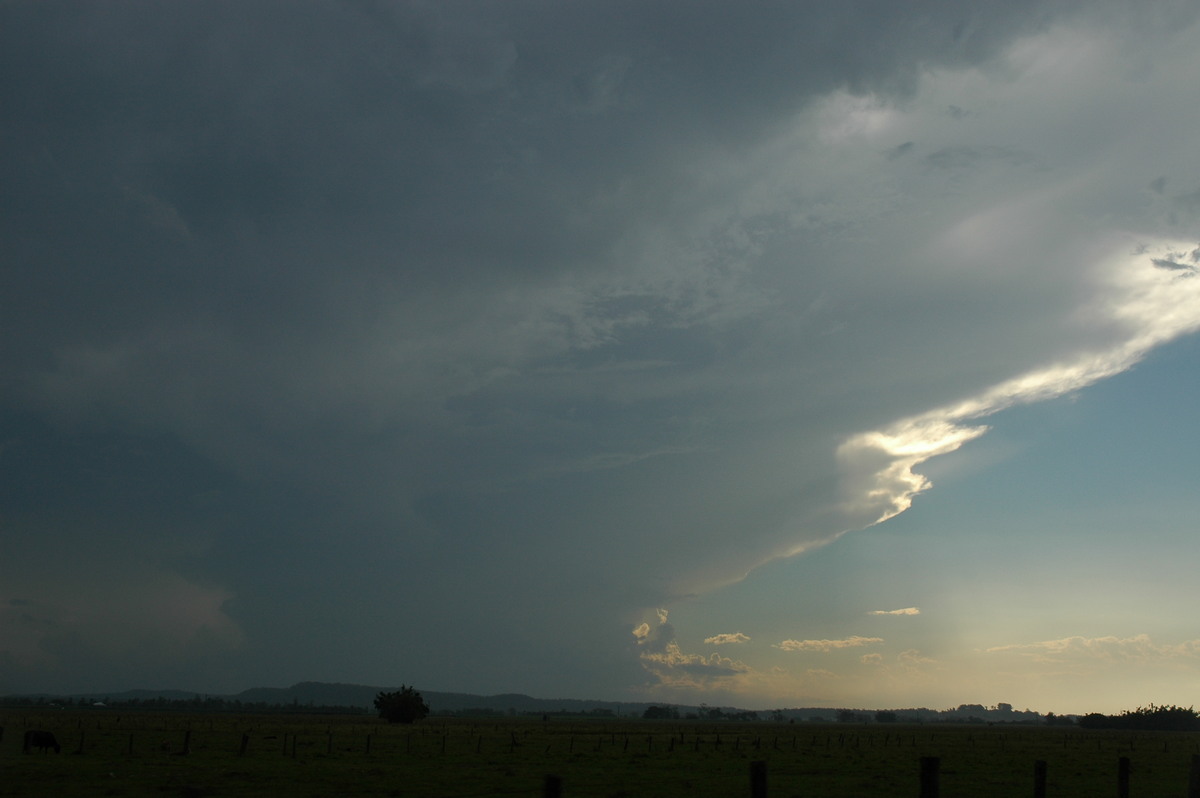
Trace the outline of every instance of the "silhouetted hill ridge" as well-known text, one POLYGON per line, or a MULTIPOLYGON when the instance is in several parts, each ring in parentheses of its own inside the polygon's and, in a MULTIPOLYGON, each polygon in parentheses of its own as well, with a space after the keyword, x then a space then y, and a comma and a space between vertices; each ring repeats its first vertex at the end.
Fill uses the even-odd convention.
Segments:
MULTIPOLYGON (((775 710, 747 710, 728 706, 712 707, 655 702, 637 702, 566 698, 552 699, 537 698, 521 693, 487 695, 419 690, 433 714, 453 714, 474 711, 507 714, 609 714, 620 717, 641 716, 649 706, 672 707, 682 716, 693 714, 703 717, 715 711, 719 714, 759 713, 765 717, 776 711, 785 720, 875 720, 876 710, 829 707, 782 708, 775 710)), ((145 701, 161 698, 173 701, 190 700, 199 697, 254 704, 326 707, 361 707, 365 712, 373 709, 373 701, 378 693, 399 690, 400 686, 384 686, 306 681, 286 687, 254 687, 235 694, 221 695, 171 689, 156 690, 136 689, 122 692, 62 694, 41 693, 7 698, 62 699, 115 702, 136 700, 145 701)), ((992 708, 977 704, 965 704, 953 709, 937 710, 925 708, 888 709, 899 721, 1038 722, 1041 714, 1028 710, 1014 710, 1005 703, 992 708)))

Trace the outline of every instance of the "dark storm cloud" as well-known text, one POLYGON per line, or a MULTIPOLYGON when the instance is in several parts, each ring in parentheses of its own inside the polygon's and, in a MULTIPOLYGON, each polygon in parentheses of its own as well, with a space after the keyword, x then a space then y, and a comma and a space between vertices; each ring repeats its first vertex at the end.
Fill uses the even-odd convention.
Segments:
MULTIPOLYGON (((430 411, 528 361, 592 352, 623 332, 684 326, 698 299, 657 295, 662 285, 631 285, 628 300, 592 300, 579 321, 579 299, 566 297, 560 318, 529 320, 520 292, 532 281, 586 279, 620 269, 621 239, 703 209, 680 207, 690 161, 735 149, 794 112, 814 93, 838 87, 906 89, 929 51, 951 61, 984 56, 1012 23, 933 7, 918 13, 881 3, 811 14, 780 3, 735 12, 724 4, 673 6, 440 5, 222 4, 169 9, 152 5, 10 4, 5 45, 7 232, 12 267, 6 271, 5 355, 14 394, 40 375, 53 399, 74 408, 107 392, 100 404, 140 403, 116 393, 148 393, 155 412, 190 416, 220 402, 223 433, 241 438, 242 423, 289 428, 321 414, 341 417, 377 392, 409 394, 398 408, 360 410, 403 422, 413 401, 430 411), (546 330, 480 343, 469 328, 541 323, 546 330), (854 34, 866 27, 904 33, 869 42, 854 34)), ((678 358, 678 347, 655 354, 657 330, 640 358, 678 358)), ((703 341, 681 340, 685 357, 705 357, 703 341)))
MULTIPOLYGON (((194 4, 13 2, 0 10, 1 179, 0 450, 6 530, 18 530, 3 567, 12 597, 37 603, 45 623, 82 624, 72 608, 93 600, 92 634, 23 635, 4 676, 15 687, 44 686, 20 668, 53 660, 60 682, 92 687, 82 662, 103 648, 106 679, 119 680, 121 648, 100 643, 123 609, 162 594, 183 620, 160 653, 163 672, 212 684, 212 674, 177 664, 198 650, 242 653, 226 687, 303 678, 446 680, 431 689, 525 689, 532 672, 549 689, 638 678, 625 646, 631 614, 673 596, 739 578, 765 558, 838 532, 836 444, 847 435, 915 413, 1029 365, 1002 333, 1013 323, 997 297, 1062 297, 1013 283, 981 296, 970 276, 915 280, 930 230, 897 213, 891 188, 878 191, 867 168, 805 160, 805 148, 874 112, 854 102, 911 100, 928 71, 987 64, 1011 42, 1064 18, 1059 4, 531 3, 222 3, 194 4), (46 564, 54 551, 85 551, 93 571, 56 576, 46 564), (895 367, 911 339, 930 363, 966 361, 961 368, 895 367), (890 249, 905 254, 904 268, 878 272, 871 265, 890 249), (106 573, 128 588, 104 607, 106 573), (381 626, 409 629, 402 645, 377 633, 381 626), (887 401, 873 386, 887 373, 887 401)), ((900 135, 872 150, 879 162, 906 170, 911 148, 942 167, 1022 166, 1015 147, 900 135)), ((156 621, 123 643, 132 651, 160 633, 156 621)), ((1055 328, 1060 317, 1047 311, 1025 329, 1055 328)))

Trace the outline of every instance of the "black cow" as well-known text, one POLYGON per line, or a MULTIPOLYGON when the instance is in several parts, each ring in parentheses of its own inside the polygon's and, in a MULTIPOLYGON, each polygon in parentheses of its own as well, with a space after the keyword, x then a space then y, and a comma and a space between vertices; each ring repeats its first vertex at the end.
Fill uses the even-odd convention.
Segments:
POLYGON ((61 753, 61 747, 57 741, 55 736, 52 732, 40 730, 27 730, 24 735, 24 744, 23 749, 24 753, 29 753, 32 748, 40 748, 42 753, 46 753, 48 748, 53 748, 56 754, 61 753))

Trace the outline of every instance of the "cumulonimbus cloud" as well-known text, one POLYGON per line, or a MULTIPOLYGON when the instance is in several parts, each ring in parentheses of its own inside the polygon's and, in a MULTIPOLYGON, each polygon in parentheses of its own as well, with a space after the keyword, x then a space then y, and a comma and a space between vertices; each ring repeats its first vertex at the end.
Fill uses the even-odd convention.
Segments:
MULTIPOLYGON (((604 4, 494 4, 469 20, 446 4, 393 4, 378 15, 331 3, 313 15, 233 14, 201 4, 158 12, 97 10, 67 42, 54 15, 25 2, 0 33, 27 64, 2 112, 17 138, 2 150, 7 186, 29 211, 0 222, 20 263, 3 290, 4 458, 28 479, 32 523, 97 573, 145 558, 147 534, 132 536, 153 496, 165 571, 189 576, 146 583, 129 606, 82 627, 111 649, 114 674, 156 639, 196 686, 268 672, 278 661, 315 674, 387 667, 389 642, 358 629, 364 604, 395 614, 424 601, 447 609, 411 635, 432 653, 412 653, 410 680, 488 682, 497 693, 524 679, 555 691, 627 688, 601 652, 619 644, 668 679, 722 678, 734 665, 680 650, 658 606, 744 578, 762 564, 900 513, 929 484, 916 467, 985 433, 978 421, 1012 404, 1057 396, 1129 366, 1153 346, 1198 326, 1195 245, 1097 240, 1097 230, 1196 231, 1195 179, 1180 169, 1175 200, 1155 181, 1161 213, 1137 210, 1129 192, 1192 156, 1195 109, 1177 101, 1197 63, 1187 29, 1112 49, 1057 14, 1012 4, 976 4, 959 19, 939 3, 877 4, 872 15, 850 6, 774 5, 737 15, 688 5, 689 25, 661 29, 663 10, 636 3, 614 16, 604 4), (513 649, 480 670, 472 624, 513 645, 564 615, 576 620, 535 641, 557 656, 513 649), (475 596, 496 572, 545 573, 497 601, 475 596), (173 609, 137 637, 118 634, 148 606, 173 609), (304 598, 340 621, 319 629, 276 621, 309 614, 304 598), (203 149, 179 107, 213 110, 203 149), (336 595, 291 580, 310 572, 350 587, 336 595), (1027 73, 1069 49, 1076 70, 1027 73), (112 114, 113 91, 155 112, 112 114), (878 32, 917 18, 881 52, 878 32), (1117 72, 1136 62, 1155 66, 1133 84, 1117 72), (146 158, 129 158, 129 141, 158 142, 146 158), (396 59, 396 32, 419 41, 396 59), (722 48, 721 81, 712 80, 714 42, 722 48), (98 532, 94 518, 111 512, 111 532, 98 532), (78 520, 54 517, 74 501, 78 520), (215 41, 232 57, 206 57, 215 41), (165 499, 159 485, 189 486, 165 499), (97 82, 91 64, 113 64, 97 82)), ((79 582, 23 535, 3 551, 10 570, 42 576, 19 595, 46 617, 90 618, 113 601, 108 584, 79 582)), ((57 689, 20 609, 0 618, 0 640, 29 663, 3 676, 25 690, 57 689)), ((95 647, 69 659, 78 686, 98 687, 95 647)), ((830 651, 869 644, 787 640, 776 649, 830 651)))

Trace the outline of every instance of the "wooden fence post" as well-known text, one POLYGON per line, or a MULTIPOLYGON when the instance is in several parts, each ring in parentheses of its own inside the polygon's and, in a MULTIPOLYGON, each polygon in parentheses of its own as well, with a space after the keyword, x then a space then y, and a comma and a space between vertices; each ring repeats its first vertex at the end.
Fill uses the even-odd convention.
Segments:
POLYGON ((1130 792, 1130 761, 1128 757, 1120 757, 1118 764, 1118 785, 1117 790, 1118 798, 1129 798, 1130 792))
POLYGON ((239 756, 245 756, 248 745, 250 739, 248 734, 244 733, 242 736, 239 752, 239 756))
POLYGON ((1034 764, 1034 798, 1046 798, 1047 764, 1045 760, 1037 760, 1034 764))
POLYGON ((767 798, 767 763, 764 761, 755 761, 750 763, 750 790, 751 798, 767 798))
POLYGON ((940 759, 936 757, 920 757, 920 798, 939 798, 939 779, 940 759))
POLYGON ((552 775, 546 775, 544 783, 543 798, 561 798, 562 792, 562 778, 552 775))

